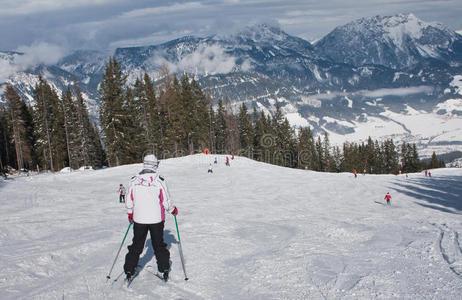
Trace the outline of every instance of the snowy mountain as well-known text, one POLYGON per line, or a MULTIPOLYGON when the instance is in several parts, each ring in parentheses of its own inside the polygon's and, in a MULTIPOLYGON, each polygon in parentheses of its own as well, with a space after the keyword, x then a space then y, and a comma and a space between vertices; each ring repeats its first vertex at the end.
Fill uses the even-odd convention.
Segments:
POLYGON ((130 230, 111 274, 111 281, 106 279, 128 227, 126 209, 119 203, 117 191, 120 183, 127 184, 132 175, 140 171, 141 163, 99 170, 36 175, 0 181, 0 205, 8 208, 0 225, 0 296, 1 300, 18 299, 335 299, 459 299, 462 286, 462 226, 460 219, 462 208, 462 169, 431 169, 431 178, 419 173, 404 175, 359 175, 357 179, 350 173, 333 174, 284 168, 236 157, 227 168, 224 156, 219 156, 212 175, 206 169, 215 156, 196 155, 181 158, 162 160, 160 170, 168 182, 171 195, 180 212, 177 217, 188 281, 184 280, 174 219, 167 214, 164 237, 170 251, 172 264, 169 282, 163 283, 154 275, 157 271, 153 250, 148 240, 139 262, 139 274, 129 288, 124 287, 123 262, 133 236, 130 230), (391 207, 387 207, 383 198, 388 191, 392 195, 391 207))
POLYGON ((317 51, 326 55, 335 61, 351 64, 356 66, 368 64, 376 64, 385 66, 395 69, 406 69, 429 60, 436 60, 445 64, 454 64, 461 67, 462 51, 462 36, 440 24, 424 22, 412 14, 401 14, 396 16, 379 16, 361 19, 336 28, 316 44, 317 51))
MULTIPOLYGON (((411 14, 401 16, 364 18, 337 28, 315 44, 287 34, 279 28, 263 24, 247 27, 239 32, 226 36, 194 37, 188 36, 158 45, 139 47, 119 48, 112 54, 124 68, 130 84, 146 72, 153 78, 158 78, 161 66, 166 65, 173 72, 181 75, 185 72, 195 77, 202 87, 210 90, 215 101, 228 97, 237 108, 242 102, 271 114, 278 103, 293 126, 310 126, 318 133, 328 132, 333 143, 365 140, 369 135, 376 139, 392 138, 417 143, 425 156, 434 151, 438 153, 462 149, 462 124, 460 81, 462 74, 462 36, 439 24, 423 22, 411 14)), ((55 84, 58 90, 69 84, 73 75, 77 78, 91 106, 91 115, 97 119, 97 89, 109 53, 82 50, 63 58, 53 67, 17 69, 5 81, 13 84, 30 100, 34 81, 40 73, 55 84)), ((1 53, 0 66, 14 67, 14 60, 11 53, 1 53)))

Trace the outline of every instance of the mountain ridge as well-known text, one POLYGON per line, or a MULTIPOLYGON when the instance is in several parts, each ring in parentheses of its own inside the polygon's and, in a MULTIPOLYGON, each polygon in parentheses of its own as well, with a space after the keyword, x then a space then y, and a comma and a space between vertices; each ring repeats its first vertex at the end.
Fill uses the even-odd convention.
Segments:
MULTIPOLYGON (((352 139, 366 139, 367 136, 358 137, 360 132, 367 132, 361 127, 374 126, 368 131, 372 137, 395 138, 418 142, 422 148, 434 149, 424 143, 436 138, 419 130, 413 132, 405 121, 389 118, 396 114, 405 119, 408 106, 433 118, 454 117, 451 111, 459 111, 459 106, 450 110, 447 101, 462 98, 456 84, 452 84, 457 76, 462 74, 462 36, 440 24, 423 22, 412 14, 401 14, 394 16, 378 16, 360 19, 338 27, 314 44, 286 33, 280 28, 265 24, 256 24, 229 36, 215 35, 204 37, 187 36, 160 44, 135 47, 118 48, 112 53, 122 66, 130 84, 146 72, 156 80, 160 67, 166 64, 173 73, 181 74, 185 72, 192 75, 204 89, 209 89, 215 101, 226 97, 232 100, 235 107, 243 103, 269 113, 273 112, 277 103, 282 108, 292 125, 311 126, 316 133, 328 132, 335 142, 352 139), (381 126, 393 128, 386 132, 375 130, 381 126), (437 105, 446 107, 446 115, 437 105), (398 129, 390 124, 403 124, 398 129)), ((89 104, 91 114, 96 120, 98 96, 97 88, 101 78, 107 53, 81 50, 61 59, 54 67, 31 68, 18 72, 6 82, 13 84, 27 99, 31 99, 32 80, 22 80, 18 74, 33 76, 46 74, 58 90, 63 89, 76 76, 89 104)), ((456 139, 462 140, 461 128, 444 127, 438 136, 450 131, 455 133, 456 139)), ((439 124, 445 124, 446 120, 438 120, 439 124)), ((0 54, 0 59, 9 54, 0 54)))

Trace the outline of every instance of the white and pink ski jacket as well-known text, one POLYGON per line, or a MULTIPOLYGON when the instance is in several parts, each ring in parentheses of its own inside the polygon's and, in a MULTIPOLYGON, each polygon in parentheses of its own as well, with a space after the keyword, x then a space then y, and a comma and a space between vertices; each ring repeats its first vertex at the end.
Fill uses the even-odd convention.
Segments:
POLYGON ((136 223, 145 224, 154 224, 165 220, 165 211, 171 212, 175 208, 171 200, 166 183, 163 178, 156 173, 144 173, 133 177, 129 184, 127 197, 125 204, 128 213, 133 213, 133 218, 136 223))

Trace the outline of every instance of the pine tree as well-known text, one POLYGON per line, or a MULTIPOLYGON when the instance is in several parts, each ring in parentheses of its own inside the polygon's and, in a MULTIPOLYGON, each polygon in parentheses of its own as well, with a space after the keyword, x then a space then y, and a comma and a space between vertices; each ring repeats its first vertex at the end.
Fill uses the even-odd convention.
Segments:
POLYGON ((123 155, 126 153, 129 146, 129 137, 127 134, 124 122, 126 117, 124 109, 125 88, 126 78, 123 74, 119 65, 115 58, 110 58, 106 65, 102 81, 99 88, 101 102, 100 107, 100 122, 103 133, 103 138, 106 148, 107 159, 110 166, 119 166, 124 160, 123 155))
POLYGON ((316 171, 325 171, 325 162, 323 149, 322 142, 320 136, 318 136, 318 138, 316 142, 315 143, 315 150, 317 160, 317 164, 315 168, 316 171))
POLYGON ((32 165, 33 152, 32 145, 32 138, 30 128, 30 121, 31 117, 24 101, 20 97, 11 85, 7 85, 4 96, 9 106, 9 113, 10 117, 9 119, 10 127, 12 130, 12 136, 14 147, 15 145, 16 163, 17 169, 30 168, 32 165))
POLYGON ((391 174, 396 174, 398 173, 399 165, 399 159, 398 154, 395 148, 397 148, 396 147, 392 139, 384 141, 383 146, 382 145, 383 150, 382 150, 384 161, 384 173, 391 174))
POLYGON ((265 129, 266 119, 264 113, 262 112, 258 114, 255 106, 253 109, 253 116, 252 114, 253 122, 253 130, 254 134, 253 141, 253 156, 252 158, 259 161, 264 161, 264 147, 262 144, 262 139, 264 138, 265 134, 265 129))
POLYGON ((197 81, 193 79, 191 82, 191 86, 193 101, 193 121, 192 119, 193 127, 193 132, 192 136, 194 145, 195 145, 201 149, 205 148, 209 144, 210 132, 210 127, 208 122, 210 119, 209 110, 211 103, 210 99, 207 98, 197 81))
POLYGON ((343 156, 339 147, 340 146, 335 146, 333 149, 332 160, 333 166, 332 164, 333 171, 338 172, 340 172, 343 161, 343 156))
POLYGON ((145 104, 146 122, 148 127, 146 130, 147 147, 147 151, 152 153, 156 153, 160 151, 163 147, 163 143, 165 136, 165 127, 162 126, 165 122, 165 115, 162 110, 160 103, 156 96, 154 85, 149 75, 145 72, 143 83, 145 99, 145 104))
POLYGON ((374 150, 375 156, 376 158, 375 163, 372 168, 374 174, 381 174, 385 173, 385 167, 384 156, 381 145, 380 145, 378 141, 376 140, 374 143, 374 150))
POLYGON ((76 110, 77 118, 77 133, 80 137, 80 143, 79 148, 81 152, 79 156, 78 166, 94 166, 101 167, 104 163, 104 157, 103 153, 104 151, 101 144, 101 139, 95 127, 90 120, 88 110, 77 82, 75 79, 73 85, 73 93, 75 97, 74 105, 76 110))
POLYGON ((131 140, 126 144, 125 148, 120 151, 121 156, 120 163, 122 164, 126 164, 138 162, 141 158, 142 154, 145 153, 148 148, 148 142, 146 139, 146 134, 143 130, 140 119, 141 121, 143 114, 139 112, 139 107, 135 101, 132 90, 131 88, 127 88, 124 96, 123 107, 124 114, 122 120, 124 131, 124 135, 131 140))
POLYGON ((216 127, 214 131, 215 131, 216 135, 215 142, 216 140, 216 148, 218 153, 226 153, 226 142, 228 138, 228 134, 226 126, 226 115, 222 100, 220 99, 218 102, 218 106, 216 116, 216 127))
POLYGON ((15 151, 14 146, 12 142, 13 139, 11 135, 12 131, 9 126, 9 114, 5 106, 0 106, 0 173, 7 173, 7 167, 15 165, 15 151))
POLYGON ((331 148, 329 140, 328 135, 327 133, 324 133, 322 148, 323 155, 322 156, 324 160, 324 171, 331 172, 335 172, 336 170, 335 164, 332 156, 330 148, 331 148))
POLYGON ((430 165, 429 163, 429 168, 433 169, 434 168, 444 168, 445 166, 445 164, 443 160, 439 160, 435 152, 433 152, 431 158, 430 165))
POLYGON ((212 150, 212 153, 216 153, 215 135, 216 135, 215 131, 216 125, 216 117, 215 113, 213 109, 212 99, 210 95, 210 91, 206 91, 206 100, 208 108, 208 116, 209 118, 208 123, 209 147, 211 152, 212 150))
POLYGON ((61 103, 63 112, 64 122, 64 126, 66 141, 66 145, 68 157, 69 167, 76 169, 79 164, 79 157, 83 150, 79 147, 81 143, 80 140, 81 136, 78 131, 78 121, 76 109, 73 102, 71 90, 68 87, 61 97, 61 103))
POLYGON ((366 157, 364 171, 371 174, 375 172, 374 168, 377 164, 377 160, 378 160, 377 154, 375 150, 374 142, 373 142, 371 137, 369 135, 366 148, 366 157))
POLYGON ((68 158, 65 139, 64 118, 61 104, 58 96, 54 89, 40 76, 39 81, 34 90, 34 96, 36 104, 34 107, 34 126, 35 146, 38 160, 43 169, 47 169, 54 171, 68 165, 68 158))
POLYGON ((187 144, 185 144, 187 134, 186 133, 186 128, 183 127, 185 118, 185 112, 184 112, 181 100, 181 86, 176 76, 173 76, 172 82, 166 85, 166 89, 162 96, 162 102, 164 103, 166 114, 166 132, 167 152, 174 152, 174 156, 182 156, 186 154, 187 144))
POLYGON ((240 147, 240 143, 238 127, 238 122, 236 117, 233 112, 231 102, 229 98, 225 98, 225 103, 224 101, 225 109, 225 114, 226 134, 227 138, 226 142, 226 146, 227 152, 236 152, 240 147))
POLYGON ((298 157, 298 167, 303 169, 316 170, 317 162, 314 139, 311 131, 309 127, 305 128, 301 128, 299 129, 297 149, 298 157))
POLYGON ((249 157, 252 157, 253 149, 253 139, 254 141, 253 127, 250 116, 248 113, 247 106, 243 103, 240 108, 238 118, 238 128, 242 155, 249 157))
POLYGON ((271 121, 272 132, 274 139, 274 146, 271 150, 272 156, 272 163, 278 165, 282 165, 282 166, 286 165, 286 156, 288 153, 286 152, 285 137, 287 133, 284 127, 284 118, 280 107, 277 103, 276 110, 271 121))

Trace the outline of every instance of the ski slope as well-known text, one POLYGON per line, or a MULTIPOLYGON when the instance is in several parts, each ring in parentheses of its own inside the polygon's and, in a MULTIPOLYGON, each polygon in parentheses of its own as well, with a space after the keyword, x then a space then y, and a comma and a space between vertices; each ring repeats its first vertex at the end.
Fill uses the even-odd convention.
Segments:
POLYGON ((156 266, 152 248, 148 242, 140 260, 140 273, 128 289, 123 283, 122 267, 132 236, 131 229, 109 280, 106 278, 128 226, 125 210, 118 200, 118 187, 121 182, 127 185, 130 177, 140 171, 141 163, 93 171, 80 171, 13 178, 0 182, 0 203, 3 209, 0 231, 0 299, 340 299, 461 299, 462 285, 462 169, 433 169, 431 179, 420 173, 406 175, 359 175, 357 179, 350 173, 333 174, 283 168, 238 157, 226 168, 224 156, 219 156, 212 175, 206 172, 215 155, 200 155, 160 161, 160 172, 168 181, 172 197, 179 209, 178 222, 189 282, 185 281, 179 255, 174 218, 167 215, 165 238, 170 250, 172 263, 171 280, 165 284, 154 276, 156 266), (392 195, 392 207, 385 206, 383 198, 387 191, 392 195))

